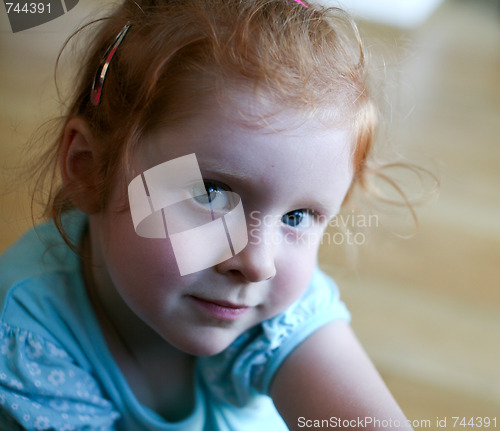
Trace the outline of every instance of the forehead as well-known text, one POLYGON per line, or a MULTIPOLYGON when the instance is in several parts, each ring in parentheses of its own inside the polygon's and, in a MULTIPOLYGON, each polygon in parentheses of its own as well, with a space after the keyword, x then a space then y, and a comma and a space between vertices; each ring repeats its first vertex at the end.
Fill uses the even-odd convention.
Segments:
POLYGON ((307 186, 315 189, 338 186, 343 189, 349 186, 352 176, 351 145, 351 134, 349 129, 337 121, 334 125, 326 125, 317 118, 308 118, 303 112, 274 105, 266 100, 260 100, 245 93, 236 93, 224 99, 226 103, 205 97, 200 104, 195 114, 173 124, 169 124, 154 130, 147 136, 140 152, 140 171, 156 165, 195 152, 203 174, 215 172, 241 179, 251 180, 265 186, 279 188, 285 193, 290 193, 290 184, 294 184, 296 193, 299 186, 307 192, 307 186))
POLYGON ((292 147, 303 155, 312 155, 330 151, 339 152, 339 147, 350 152, 351 131, 348 126, 348 121, 342 119, 342 113, 335 107, 323 109, 313 116, 309 112, 284 107, 264 97, 252 95, 249 91, 233 89, 219 96, 203 93, 199 96, 191 94, 192 115, 188 115, 155 128, 149 133, 141 146, 141 153, 158 155, 163 152, 167 157, 173 155, 181 156, 191 151, 207 155, 215 152, 220 157, 233 155, 237 152, 248 152, 253 156, 261 143, 266 147, 266 151, 257 155, 269 158, 276 152, 290 152, 292 147), (251 143, 255 146, 246 145, 251 143))

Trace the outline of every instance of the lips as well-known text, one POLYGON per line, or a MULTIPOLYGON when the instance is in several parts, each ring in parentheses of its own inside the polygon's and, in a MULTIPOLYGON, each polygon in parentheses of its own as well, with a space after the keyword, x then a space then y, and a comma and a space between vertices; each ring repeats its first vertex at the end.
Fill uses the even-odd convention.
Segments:
POLYGON ((210 299, 193 296, 189 296, 196 307, 209 316, 216 319, 226 321, 234 321, 241 317, 249 311, 252 307, 242 304, 236 304, 228 301, 215 299, 210 299))
POLYGON ((248 308, 248 306, 242 304, 242 305, 235 304, 228 301, 220 300, 216 300, 201 298, 195 297, 195 298, 205 302, 211 303, 223 307, 237 309, 244 308, 248 308))

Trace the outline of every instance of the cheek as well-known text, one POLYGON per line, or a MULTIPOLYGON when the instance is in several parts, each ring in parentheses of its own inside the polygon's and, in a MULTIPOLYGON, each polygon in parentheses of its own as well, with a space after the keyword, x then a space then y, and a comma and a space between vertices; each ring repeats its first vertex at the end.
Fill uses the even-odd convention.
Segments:
POLYGON ((143 238, 137 235, 130 221, 125 217, 121 217, 110 224, 106 240, 106 258, 108 269, 116 289, 125 295, 140 296, 149 291, 160 288, 165 288, 167 280, 171 283, 180 277, 176 262, 170 243, 167 239, 155 239, 143 238))
POLYGON ((300 298, 307 289, 317 262, 317 256, 316 247, 303 249, 299 248, 298 250, 288 251, 286 258, 277 262, 277 271, 272 290, 271 299, 273 306, 278 308, 282 311, 300 298))

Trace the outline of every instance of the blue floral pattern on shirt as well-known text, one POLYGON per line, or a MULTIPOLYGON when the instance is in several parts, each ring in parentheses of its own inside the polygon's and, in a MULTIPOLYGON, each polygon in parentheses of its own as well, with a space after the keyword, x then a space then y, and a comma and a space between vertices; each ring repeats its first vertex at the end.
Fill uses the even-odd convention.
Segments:
POLYGON ((112 430, 114 422, 119 416, 109 401, 104 398, 94 378, 80 367, 76 365, 64 350, 52 343, 26 330, 11 327, 3 322, 0 326, 0 416, 12 430, 18 429, 15 423, 22 425, 21 429, 38 430, 54 429, 60 431, 89 429, 96 430, 112 430))

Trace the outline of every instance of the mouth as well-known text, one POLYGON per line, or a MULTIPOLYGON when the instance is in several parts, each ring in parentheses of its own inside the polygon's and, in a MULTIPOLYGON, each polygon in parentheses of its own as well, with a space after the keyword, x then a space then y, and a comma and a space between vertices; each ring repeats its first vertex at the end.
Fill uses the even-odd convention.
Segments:
POLYGON ((234 321, 238 319, 248 312, 252 307, 242 304, 236 304, 228 301, 222 300, 210 299, 193 296, 187 296, 198 308, 211 317, 225 321, 234 321))

